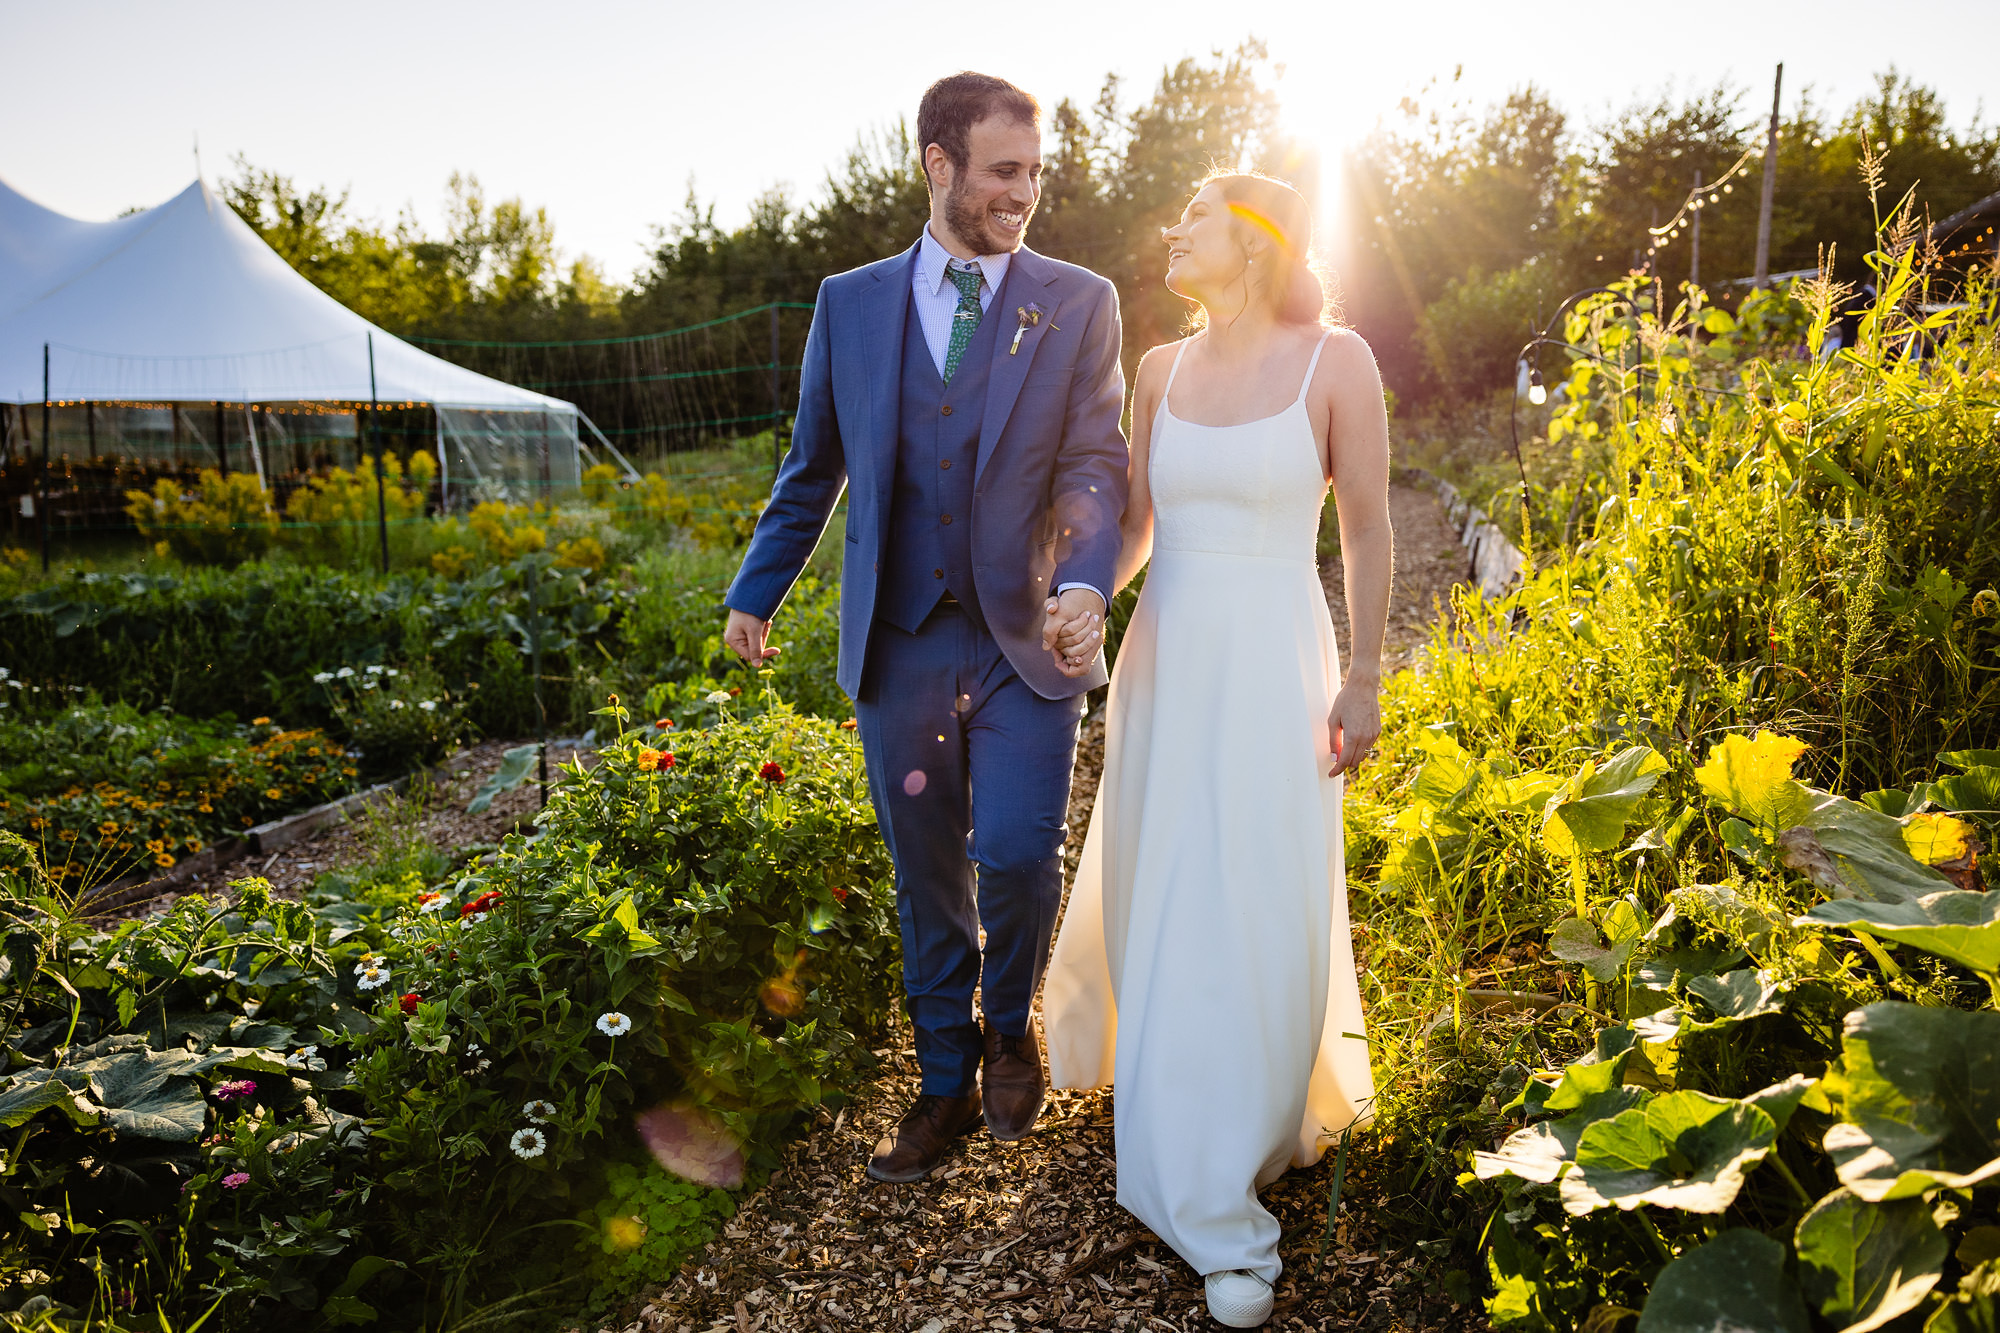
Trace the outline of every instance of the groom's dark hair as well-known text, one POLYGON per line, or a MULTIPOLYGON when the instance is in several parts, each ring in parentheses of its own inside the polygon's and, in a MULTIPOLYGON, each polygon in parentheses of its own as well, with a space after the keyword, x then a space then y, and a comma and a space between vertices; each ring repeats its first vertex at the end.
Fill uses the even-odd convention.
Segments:
POLYGON ((1004 115, 1016 123, 1039 124, 1042 110, 1034 97, 1006 80, 969 71, 965 71, 938 80, 926 90, 918 109, 917 132, 920 157, 932 143, 939 145, 957 171, 965 171, 969 161, 968 137, 971 126, 992 115, 1004 115))

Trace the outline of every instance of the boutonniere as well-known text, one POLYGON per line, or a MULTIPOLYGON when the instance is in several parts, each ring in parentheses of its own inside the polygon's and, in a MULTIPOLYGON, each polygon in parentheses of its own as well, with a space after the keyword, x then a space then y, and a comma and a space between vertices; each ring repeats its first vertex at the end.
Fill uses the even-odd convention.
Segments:
POLYGON ((1023 337, 1029 329, 1038 326, 1043 314, 1042 308, 1032 303, 1025 306, 1017 307, 1018 326, 1009 350, 1010 357, 1017 353, 1023 337))

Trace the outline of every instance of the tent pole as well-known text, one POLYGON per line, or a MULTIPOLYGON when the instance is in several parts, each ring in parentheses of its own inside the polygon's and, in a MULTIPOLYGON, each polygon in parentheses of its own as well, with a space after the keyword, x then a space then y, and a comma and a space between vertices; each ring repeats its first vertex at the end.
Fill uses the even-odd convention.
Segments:
POLYGON ((371 399, 369 418, 370 434, 375 444, 375 467, 378 496, 378 528, 380 535, 381 563, 382 572, 386 575, 389 569, 389 552, 387 532, 383 449, 376 417, 378 405, 375 364, 371 331, 367 336, 371 399))
POLYGON ((439 516, 449 515, 448 467, 442 414, 434 406, 433 410, 436 435, 436 450, 439 467, 439 516))
POLYGON ((255 419, 256 407, 247 401, 244 405, 244 413, 249 450, 256 473, 260 490, 268 492, 269 488, 266 481, 266 474, 255 419))
POLYGON ((41 467, 38 476, 38 509, 39 517, 41 566, 44 574, 48 572, 50 564, 50 540, 47 478, 50 464, 49 438, 50 422, 50 346, 45 341, 43 358, 42 447, 41 467))
POLYGON ((221 475, 227 476, 229 469, 224 432, 225 428, 224 405, 219 399, 213 403, 214 413, 214 422, 216 435, 215 448, 218 456, 221 475))

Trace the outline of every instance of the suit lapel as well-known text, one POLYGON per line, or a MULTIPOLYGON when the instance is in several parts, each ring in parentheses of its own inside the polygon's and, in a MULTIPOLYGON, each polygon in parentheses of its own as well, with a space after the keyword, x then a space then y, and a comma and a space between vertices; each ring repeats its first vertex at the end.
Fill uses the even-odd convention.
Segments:
POLYGON ((913 245, 904 255, 874 271, 875 282, 862 292, 863 355, 862 378, 867 387, 867 417, 863 442, 874 466, 873 487, 880 514, 887 516, 892 499, 899 418, 900 376, 907 317, 911 300, 912 270, 919 247, 913 245))
POLYGON ((1018 398, 1040 345, 1052 326, 1058 305, 1049 289, 1058 271, 1039 255, 1025 247, 1014 254, 1005 283, 985 318, 1001 321, 994 331, 991 366, 975 466, 975 480, 980 478, 1018 398), (1018 351, 1012 351, 1020 320, 1019 311, 1032 304, 1040 307, 1039 321, 1022 335, 1018 351))

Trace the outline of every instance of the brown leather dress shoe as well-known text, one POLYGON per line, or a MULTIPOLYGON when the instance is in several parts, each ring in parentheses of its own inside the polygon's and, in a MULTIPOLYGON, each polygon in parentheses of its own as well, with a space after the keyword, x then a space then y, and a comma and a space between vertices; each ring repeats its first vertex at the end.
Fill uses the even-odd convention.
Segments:
POLYGON ((1040 1043, 1031 1023, 1027 1034, 1018 1037, 1003 1035, 989 1023, 985 1025, 981 1083, 984 1096, 984 1119, 993 1137, 1004 1142, 1014 1142, 1032 1131, 1043 1105, 1046 1086, 1040 1043))
POLYGON ((891 1183, 907 1183, 920 1180, 939 1164, 953 1140, 980 1123, 982 1100, 977 1086, 969 1095, 960 1097, 925 1094, 918 1096, 891 1134, 879 1141, 865 1171, 874 1180, 891 1183))

